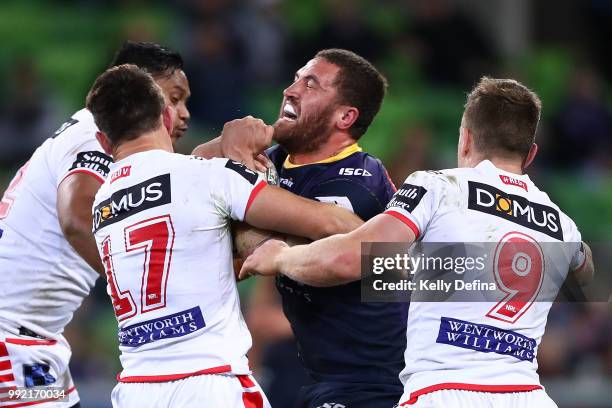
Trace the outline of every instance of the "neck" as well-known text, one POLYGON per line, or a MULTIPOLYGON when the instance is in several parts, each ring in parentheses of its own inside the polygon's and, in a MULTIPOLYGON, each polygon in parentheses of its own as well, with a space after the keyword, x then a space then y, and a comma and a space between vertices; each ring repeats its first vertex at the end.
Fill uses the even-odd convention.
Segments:
POLYGON ((499 169, 512 173, 519 175, 523 175, 524 173, 523 163, 519 162, 515 159, 494 158, 489 160, 499 169))
POLYGON ((119 161, 133 154, 151 150, 162 150, 170 152, 173 152, 171 140, 165 128, 161 127, 151 132, 146 133, 134 139, 122 143, 115 148, 113 152, 113 157, 115 162, 119 161))
POLYGON ((357 142, 354 139, 345 137, 339 138, 332 135, 328 141, 313 152, 291 154, 289 159, 292 164, 298 164, 298 165, 314 163, 332 157, 340 152, 347 147, 352 145, 357 142))

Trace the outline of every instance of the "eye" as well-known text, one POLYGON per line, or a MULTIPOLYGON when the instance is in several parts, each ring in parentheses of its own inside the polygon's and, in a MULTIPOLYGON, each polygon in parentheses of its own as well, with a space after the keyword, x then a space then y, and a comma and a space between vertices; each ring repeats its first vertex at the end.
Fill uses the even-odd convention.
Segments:
POLYGON ((315 84, 313 80, 312 79, 308 79, 306 82, 307 89, 308 88, 314 88, 314 84, 315 84))

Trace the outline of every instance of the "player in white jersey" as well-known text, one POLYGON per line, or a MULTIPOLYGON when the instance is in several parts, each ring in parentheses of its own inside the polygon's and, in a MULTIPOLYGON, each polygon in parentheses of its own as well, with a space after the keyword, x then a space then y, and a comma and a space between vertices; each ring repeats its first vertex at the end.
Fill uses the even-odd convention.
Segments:
MULTIPOLYGON (((73 407, 79 400, 68 367, 71 351, 62 333, 98 276, 103 270, 91 231, 91 206, 96 191, 107 176, 112 159, 104 153, 95 136, 98 129, 90 112, 84 109, 77 112, 37 149, 29 161, 18 172, 6 190, 0 204, 0 327, 0 405, 11 407, 27 406, 54 407, 73 407), (17 394, 25 398, 11 398, 19 386, 29 390, 36 386, 51 387, 58 393, 41 393, 39 399, 33 394, 17 394)), ((141 43, 126 43, 118 52, 112 65, 128 62, 134 63, 150 71, 164 91, 174 117, 173 142, 186 131, 189 114, 185 105, 189 92, 188 82, 182 70, 182 60, 179 54, 155 44, 141 43)))
MULTIPOLYGON (((230 220, 244 221, 256 227, 317 239, 337 232, 347 232, 362 223, 355 215, 339 207, 301 198, 276 187, 269 187, 257 174, 241 164, 227 159, 204 159, 172 153, 168 131, 171 127, 171 119, 158 88, 149 75, 132 65, 123 65, 107 71, 95 81, 86 103, 100 129, 98 140, 115 161, 111 166, 109 176, 96 195, 93 208, 93 229, 108 280, 108 289, 119 325, 119 344, 123 369, 112 397, 114 407, 185 407, 194 405, 210 407, 261 407, 270 405, 252 377, 246 355, 251 345, 251 337, 241 314, 232 260, 230 220)), ((272 133, 273 129, 254 119, 249 119, 262 132, 272 133)))
MULTIPOLYGON (((548 311, 559 287, 570 271, 583 285, 592 277, 593 267, 590 250, 583 242, 574 223, 530 180, 524 171, 536 156, 535 133, 540 113, 540 101, 535 94, 516 81, 485 78, 469 94, 461 126, 458 147, 458 163, 460 168, 433 172, 417 172, 409 176, 388 205, 385 213, 374 218, 352 233, 332 237, 304 246, 289 248, 280 241, 268 241, 246 260, 240 275, 282 273, 296 280, 312 285, 327 286, 360 279, 360 242, 419 242, 420 247, 442 243, 453 249, 452 243, 489 243, 494 253, 484 260, 481 274, 497 284, 493 293, 502 295, 456 302, 452 296, 447 302, 419 301, 415 290, 410 307, 407 332, 406 366, 400 376, 405 390, 399 406, 431 407, 556 407, 555 403, 547 396, 539 382, 536 358, 538 345, 544 332, 548 311)), ((446 295, 459 296, 458 290, 446 295)))

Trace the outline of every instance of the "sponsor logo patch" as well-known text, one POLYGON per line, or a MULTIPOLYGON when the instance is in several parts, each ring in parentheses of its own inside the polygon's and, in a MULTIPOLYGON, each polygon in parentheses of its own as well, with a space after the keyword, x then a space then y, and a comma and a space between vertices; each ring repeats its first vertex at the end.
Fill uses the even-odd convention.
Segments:
POLYGON ((170 174, 163 174, 127 188, 116 191, 110 198, 103 201, 94 208, 93 217, 93 228, 94 232, 106 226, 148 209, 167 204, 171 202, 170 174))
POLYGON ((372 174, 365 169, 361 168, 342 168, 338 171, 340 175, 345 175, 364 176, 372 176, 372 174))
POLYGON ((110 170, 109 167, 113 161, 111 157, 99 151, 78 152, 76 159, 69 170, 72 170, 84 168, 96 172, 105 179, 108 175, 110 170))
POLYGON ((206 327, 201 311, 200 306, 176 313, 125 327, 118 332, 118 339, 121 346, 130 347, 136 347, 159 340, 181 337, 199 330, 206 327))
POLYGON ((386 209, 394 208, 398 207, 408 212, 412 212, 420 202, 423 197, 427 191, 424 187, 410 184, 404 183, 401 188, 397 190, 397 191, 388 204, 386 209))
POLYGON ((522 188, 526 191, 528 191, 528 189, 527 185, 524 181, 510 177, 506 175, 499 175, 500 178, 503 183, 507 185, 511 185, 522 188))
POLYGON ((52 137, 53 138, 57 137, 67 129, 77 123, 78 123, 78 120, 71 118, 65 122, 57 129, 52 137))
POLYGON ((126 177, 129 177, 131 172, 131 166, 124 166, 114 172, 111 176, 111 180, 110 182, 111 184, 118 179, 126 177))
POLYGON ((436 343, 444 344, 485 353, 493 353, 510 356, 519 360, 532 362, 535 356, 536 346, 535 340, 510 330, 505 330, 492 326, 481 324, 477 324, 466 321, 445 317, 441 317, 440 327, 436 343))
POLYGON ((55 383, 56 379, 50 372, 50 367, 48 364, 40 363, 34 364, 23 364, 24 382, 25 388, 29 388, 39 386, 44 386, 55 383))
POLYGON ((230 160, 228 160, 225 167, 234 171, 246 179, 250 184, 255 185, 258 178, 258 175, 253 171, 249 169, 244 165, 240 163, 230 160))
POLYGON ((561 241, 563 240, 563 232, 561 227, 559 211, 554 208, 544 205, 531 202, 524 197, 506 193, 491 186, 477 182, 469 181, 469 199, 468 208, 474 210, 499 217, 550 236, 561 241))

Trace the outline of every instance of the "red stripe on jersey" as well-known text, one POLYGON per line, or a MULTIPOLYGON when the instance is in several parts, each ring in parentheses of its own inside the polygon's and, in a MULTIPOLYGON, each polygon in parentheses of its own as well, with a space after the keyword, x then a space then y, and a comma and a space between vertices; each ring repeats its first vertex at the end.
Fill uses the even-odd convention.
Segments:
POLYGON ((8 373, 10 374, 0 375, 0 383, 6 383, 14 381, 15 379, 12 373, 8 373))
POLYGON ((38 345, 45 345, 49 346, 54 345, 58 342, 55 340, 36 340, 12 338, 6 338, 5 341, 7 343, 19 345, 31 346, 38 345))
POLYGON ((179 374, 160 375, 146 376, 137 376, 121 377, 119 373, 117 376, 117 381, 125 383, 133 383, 137 382, 148 383, 162 382, 173 381, 183 379, 188 377, 209 374, 231 373, 231 365, 223 365, 225 366, 220 366, 189 373, 179 374))
POLYGON ((0 342, 0 357, 4 356, 8 356, 8 351, 4 342, 0 342))
POLYGON ((410 394, 410 399, 400 404, 400 406, 412 405, 415 404, 420 396, 437 391, 444 390, 458 390, 482 392, 495 393, 531 392, 532 391, 542 389, 542 386, 538 385, 487 385, 475 384, 453 383, 442 383, 423 388, 410 394))
POLYGON ((248 375, 237 375, 236 377, 244 388, 250 388, 255 386, 255 384, 250 378, 248 375))
POLYGON ((242 397, 245 408, 263 408, 263 397, 260 392, 244 392, 242 397))
POLYGON ((384 214, 387 214, 392 216, 399 220, 409 227, 413 232, 415 235, 415 241, 419 236, 420 234, 418 226, 411 220, 409 218, 398 212, 390 210, 384 212, 384 214))
POLYGON ((14 390, 18 387, 14 386, 10 386, 8 387, 0 387, 0 394, 2 394, 6 393, 11 390, 14 390))
POLYGON ((62 183, 65 179, 71 175, 78 173, 82 173, 90 175, 97 179, 101 184, 103 184, 105 180, 97 173, 93 171, 83 168, 79 168, 70 171, 63 177, 61 181, 58 185, 62 183))
POLYGON ((12 367, 10 360, 5 360, 7 361, 0 361, 0 371, 3 371, 11 369, 12 367))
MULTIPOLYGON (((23 402, 14 404, 2 405, 11 408, 23 407, 36 405, 48 402, 57 400, 64 397, 64 396, 59 396, 55 398, 50 398, 42 400, 35 401, 23 402)), ((75 391, 76 389, 74 386, 66 391, 65 395, 66 396, 75 391)), ((14 399, 2 399, 0 402, 14 401, 14 399)))
POLYGON ((252 191, 247 202, 244 215, 246 216, 246 214, 251 205, 252 205, 253 201, 258 194, 267 184, 266 182, 262 180, 252 191))

